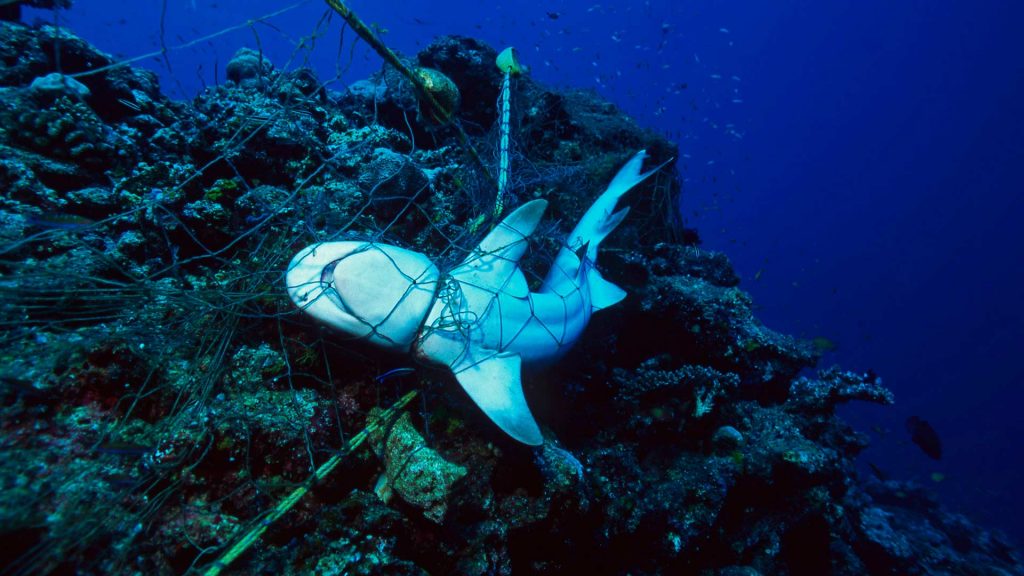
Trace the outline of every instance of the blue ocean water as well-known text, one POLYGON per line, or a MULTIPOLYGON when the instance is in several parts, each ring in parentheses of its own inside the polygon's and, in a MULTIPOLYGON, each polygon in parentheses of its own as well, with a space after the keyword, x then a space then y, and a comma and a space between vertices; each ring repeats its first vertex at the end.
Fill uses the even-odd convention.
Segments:
MULTIPOLYGON (((688 225, 698 229, 707 247, 728 253, 768 327, 806 337, 824 336, 838 346, 822 363, 878 372, 898 397, 894 408, 850 407, 845 415, 860 429, 872 432, 873 446, 861 457, 896 478, 915 478, 934 487, 945 504, 1024 543, 1021 448, 1024 371, 1019 358, 1024 342, 1024 248, 1019 227, 1024 217, 1024 113, 1020 104, 1024 89, 1024 6, 1010 2, 710 2, 553 2, 351 2, 363 19, 376 25, 392 48, 411 54, 442 33, 475 36, 495 46, 516 45, 535 79, 552 85, 594 88, 644 125, 671 135, 684 155, 679 174, 685 180, 681 209, 688 225), (934 462, 911 443, 903 422, 912 415, 927 419, 943 438, 944 458, 934 462)), ((256 48, 281 67, 326 11, 318 1, 116 2, 80 0, 59 19, 103 49, 126 58, 170 51, 138 62, 158 72, 166 92, 185 98, 224 78, 224 65, 239 46, 256 48), (280 10, 286 11, 264 22, 244 22, 280 10), (237 30, 205 38, 237 25, 237 30)), ((379 69, 379 58, 367 49, 339 51, 337 18, 321 34, 311 64, 323 79, 344 69, 335 89, 379 69)), ((25 17, 52 20, 52 12, 37 11, 25 17)))

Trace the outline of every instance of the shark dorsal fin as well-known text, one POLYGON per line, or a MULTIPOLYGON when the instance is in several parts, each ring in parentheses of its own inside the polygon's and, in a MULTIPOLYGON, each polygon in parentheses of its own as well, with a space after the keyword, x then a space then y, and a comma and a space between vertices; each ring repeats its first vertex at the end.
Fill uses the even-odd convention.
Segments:
POLYGON ((546 208, 547 202, 543 200, 533 200, 522 205, 506 217, 490 232, 461 264, 451 271, 451 276, 480 289, 496 292, 500 291, 518 297, 526 297, 529 291, 525 278, 517 266, 528 245, 528 238, 536 228, 546 208))

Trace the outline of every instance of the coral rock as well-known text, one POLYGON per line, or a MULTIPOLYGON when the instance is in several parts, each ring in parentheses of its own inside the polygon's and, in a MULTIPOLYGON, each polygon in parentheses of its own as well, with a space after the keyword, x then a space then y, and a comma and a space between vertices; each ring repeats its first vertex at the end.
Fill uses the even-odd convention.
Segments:
MULTIPOLYGON (((386 481, 390 486, 406 503, 423 510, 426 517, 437 523, 441 523, 447 510, 452 486, 467 473, 467 468, 447 461, 437 452, 427 446, 424 439, 412 424, 408 413, 403 413, 392 425, 380 427, 370 435, 370 442, 374 452, 384 461, 386 481)), ((381 411, 375 408, 370 414, 369 421, 379 418, 381 411)))

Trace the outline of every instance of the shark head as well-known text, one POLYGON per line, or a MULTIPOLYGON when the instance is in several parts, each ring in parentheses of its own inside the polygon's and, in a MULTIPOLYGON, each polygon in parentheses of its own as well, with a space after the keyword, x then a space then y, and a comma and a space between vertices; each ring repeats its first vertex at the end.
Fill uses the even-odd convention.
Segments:
POLYGON ((383 347, 408 351, 433 302, 440 274, 436 266, 424 255, 387 244, 345 241, 314 244, 301 250, 290 262, 286 276, 287 292, 298 307, 318 320, 356 338, 364 339, 383 347))

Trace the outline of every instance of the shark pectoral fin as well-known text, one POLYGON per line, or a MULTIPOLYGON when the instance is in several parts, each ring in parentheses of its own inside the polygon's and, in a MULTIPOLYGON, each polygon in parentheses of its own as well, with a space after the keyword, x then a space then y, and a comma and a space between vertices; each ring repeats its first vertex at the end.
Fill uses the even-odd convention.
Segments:
POLYGON ((587 281, 589 286, 592 310, 595 311, 609 307, 619 302, 625 298, 627 294, 624 290, 615 284, 603 278, 596 269, 589 269, 587 276, 587 281))
POLYGON ((539 445, 543 443, 543 438, 526 402, 521 383, 521 358, 517 353, 496 353, 488 358, 479 362, 468 360, 461 365, 452 368, 457 380, 473 400, 493 422, 509 435, 520 442, 530 445, 539 445))

